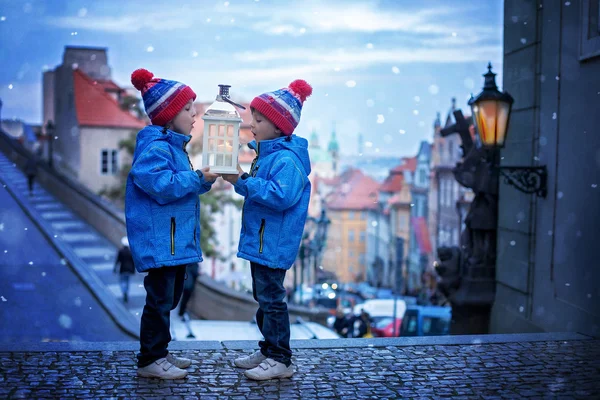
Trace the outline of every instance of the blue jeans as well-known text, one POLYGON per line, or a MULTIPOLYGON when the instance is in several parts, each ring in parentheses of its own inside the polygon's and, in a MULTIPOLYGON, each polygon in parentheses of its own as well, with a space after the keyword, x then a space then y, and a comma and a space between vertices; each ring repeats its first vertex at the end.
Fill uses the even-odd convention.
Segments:
POLYGON ((150 269, 144 280, 144 286, 147 292, 146 301, 141 319, 140 336, 140 352, 137 356, 138 360, 138 367, 142 368, 159 359, 166 357, 168 353, 167 346, 171 340, 170 327, 170 311, 176 308, 182 294, 186 272, 186 264, 181 266, 165 267, 150 269))
POLYGON ((120 273, 120 286, 124 297, 127 297, 129 289, 130 280, 131 274, 124 273, 120 273))
POLYGON ((265 356, 288 366, 291 364, 290 331, 289 315, 286 302, 284 301, 286 294, 283 284, 286 272, 286 270, 270 268, 256 263, 251 263, 251 269, 253 292, 253 296, 259 305, 256 315, 257 325, 265 340, 259 342, 260 351, 265 356))

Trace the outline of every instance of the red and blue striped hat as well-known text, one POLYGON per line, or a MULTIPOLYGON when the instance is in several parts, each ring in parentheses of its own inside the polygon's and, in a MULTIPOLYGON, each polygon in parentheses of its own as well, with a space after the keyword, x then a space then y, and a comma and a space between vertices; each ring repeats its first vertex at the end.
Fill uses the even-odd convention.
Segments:
POLYGON ((164 126, 169 122, 180 112, 190 99, 196 100, 196 95, 190 87, 182 83, 175 81, 157 78, 150 72, 144 69, 136 69, 131 76, 131 81, 135 88, 141 91, 145 110, 153 125, 164 126))
POLYGON ((312 88, 305 80, 295 80, 286 88, 262 94, 254 98, 251 103, 250 107, 261 113, 287 136, 291 135, 298 124, 300 119, 303 104, 307 97, 312 94, 312 88))

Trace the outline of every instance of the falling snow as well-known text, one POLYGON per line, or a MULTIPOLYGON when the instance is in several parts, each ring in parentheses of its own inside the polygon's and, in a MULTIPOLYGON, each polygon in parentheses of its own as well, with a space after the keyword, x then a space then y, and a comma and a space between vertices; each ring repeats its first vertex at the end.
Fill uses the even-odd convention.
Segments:
POLYGON ((393 67, 392 68, 392 72, 395 74, 399 74, 400 72, 399 68, 395 66, 393 67))
POLYGON ((354 80, 350 80, 346 82, 346 86, 350 88, 354 88, 356 86, 356 82, 354 80))
POLYGON ((377 117, 377 123, 379 124, 383 124, 385 122, 385 118, 384 115, 380 114, 378 114, 377 117))
POLYGON ((72 319, 68 315, 62 314, 59 317, 59 322, 60 326, 66 329, 70 329, 72 326, 72 319))

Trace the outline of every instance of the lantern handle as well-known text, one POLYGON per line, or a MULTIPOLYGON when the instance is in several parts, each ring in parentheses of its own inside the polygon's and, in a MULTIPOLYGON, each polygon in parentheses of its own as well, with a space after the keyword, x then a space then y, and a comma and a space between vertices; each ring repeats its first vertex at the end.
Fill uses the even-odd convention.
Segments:
POLYGON ((228 98, 226 97, 222 97, 222 100, 231 104, 241 109, 246 110, 246 107, 243 106, 232 101, 228 98))

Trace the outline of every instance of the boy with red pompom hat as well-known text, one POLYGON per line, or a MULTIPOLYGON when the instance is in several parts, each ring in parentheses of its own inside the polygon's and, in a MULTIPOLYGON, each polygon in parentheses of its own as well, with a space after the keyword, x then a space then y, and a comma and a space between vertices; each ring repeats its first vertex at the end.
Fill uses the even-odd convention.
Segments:
POLYGON ((294 370, 291 361, 289 313, 285 301, 286 292, 283 284, 286 272, 295 261, 307 216, 311 187, 308 177, 311 171, 307 140, 292 134, 299 122, 303 103, 312 92, 311 86, 303 80, 296 80, 286 88, 260 95, 251 101, 252 121, 250 126, 255 140, 248 145, 257 153, 248 174, 238 167, 239 175, 223 175, 223 179, 233 183, 236 192, 245 197, 238 257, 251 261, 251 273, 253 284, 253 295, 259 306, 256 316, 257 325, 265 339, 259 342, 260 350, 248 356, 235 359, 235 366, 246 369, 245 374, 249 379, 262 380, 292 377, 294 370))
POLYGON ((131 80, 134 86, 141 91, 145 110, 152 123, 137 134, 131 170, 127 178, 125 208, 127 236, 137 272, 148 272, 143 282, 147 295, 141 320, 140 339, 141 348, 138 357, 137 376, 165 379, 183 379, 187 374, 184 368, 190 367, 191 360, 174 356, 166 349, 171 340, 170 329, 170 311, 175 309, 182 295, 187 265, 203 261, 200 246, 199 195, 209 191, 218 175, 211 173, 208 167, 194 171, 185 148, 190 139, 195 115, 193 104, 196 96, 190 87, 179 82, 155 78, 152 73, 144 69, 138 69, 132 73, 131 80))

